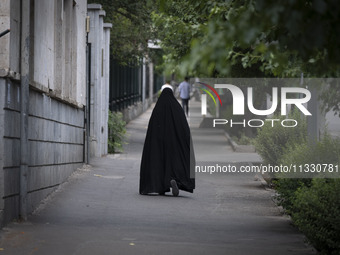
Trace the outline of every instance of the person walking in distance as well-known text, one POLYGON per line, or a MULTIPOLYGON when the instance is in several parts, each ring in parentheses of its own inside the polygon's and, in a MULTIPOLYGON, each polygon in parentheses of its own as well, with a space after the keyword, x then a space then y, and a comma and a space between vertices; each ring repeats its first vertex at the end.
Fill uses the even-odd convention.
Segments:
POLYGON ((189 102, 190 98, 191 86, 189 82, 188 83, 189 79, 188 77, 185 77, 184 81, 180 83, 179 87, 178 87, 180 95, 180 97, 182 101, 182 107, 187 117, 188 117, 189 109, 189 102))

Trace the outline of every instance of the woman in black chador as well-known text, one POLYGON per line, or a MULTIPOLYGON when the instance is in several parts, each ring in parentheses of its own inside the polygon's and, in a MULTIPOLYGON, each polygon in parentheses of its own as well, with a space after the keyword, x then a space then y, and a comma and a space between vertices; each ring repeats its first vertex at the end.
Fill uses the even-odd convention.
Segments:
POLYGON ((157 193, 162 195, 170 191, 170 186, 174 196, 178 196, 180 190, 193 193, 195 186, 194 172, 195 160, 190 132, 190 130, 184 112, 182 108, 174 96, 172 88, 169 84, 163 85, 161 94, 153 110, 149 123, 142 156, 140 172, 140 185, 139 190, 140 194, 144 195, 152 193, 157 193))

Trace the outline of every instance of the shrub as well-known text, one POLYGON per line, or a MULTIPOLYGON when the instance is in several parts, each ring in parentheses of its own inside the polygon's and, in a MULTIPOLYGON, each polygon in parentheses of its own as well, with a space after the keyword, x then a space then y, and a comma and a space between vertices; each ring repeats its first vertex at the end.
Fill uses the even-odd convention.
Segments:
POLYGON ((236 136, 233 136, 232 139, 233 140, 239 145, 253 145, 254 143, 254 139, 247 136, 243 133, 242 132, 240 138, 236 136))
MULTIPOLYGON (((287 148, 278 163, 284 166, 288 166, 293 165, 298 166, 307 164, 309 167, 312 164, 328 164, 339 165, 340 161, 340 140, 332 138, 326 134, 322 140, 312 145, 307 142, 300 144, 294 144, 287 148)), ((295 198, 295 193, 302 185, 306 188, 310 187, 312 181, 312 177, 317 178, 330 177, 330 175, 339 177, 340 173, 336 173, 334 168, 334 173, 316 173, 318 172, 310 173, 297 173, 298 179, 294 178, 282 178, 286 175, 276 175, 281 178, 275 181, 276 189, 279 194, 278 200, 279 204, 283 206, 288 213, 293 213, 296 209, 292 203, 295 198)), ((295 176, 291 173, 285 177, 293 177, 295 176)))
POLYGON ((123 119, 123 117, 122 113, 118 112, 113 112, 109 111, 108 130, 108 151, 109 153, 122 152, 123 148, 123 142, 126 132, 126 123, 123 119))
POLYGON ((274 181, 273 182, 275 186, 275 188, 278 194, 277 199, 277 203, 282 206, 287 214, 292 214, 296 209, 293 204, 293 202, 296 196, 296 192, 300 187, 304 186, 305 187, 309 187, 311 184, 311 180, 313 179, 309 179, 303 178, 305 179, 295 178, 281 178, 274 181))
POLYGON ((293 202, 293 206, 295 209, 292 218, 294 222, 298 227, 306 236, 311 244, 322 254, 333 255, 340 254, 340 195, 340 179, 313 179, 311 187, 303 186, 296 191, 296 197, 293 202))
POLYGON ((340 139, 334 139, 327 134, 325 134, 323 138, 318 142, 312 145, 307 142, 301 144, 295 145, 284 153, 279 161, 279 163, 286 165, 293 164, 297 165, 308 164, 320 164, 324 163, 331 164, 335 164, 339 163, 340 157, 340 139))
MULTIPOLYGON (((340 254, 340 195, 340 179, 329 179, 321 178, 325 173, 317 173, 313 179, 309 178, 291 179, 280 179, 276 180, 276 188, 279 195, 279 202, 286 210, 291 215, 295 225, 304 233, 312 245, 323 254, 340 254)), ((333 139, 326 134, 321 141, 311 145, 306 142, 302 144, 296 145, 292 148, 287 150, 281 157, 280 163, 286 165, 323 164, 331 164, 339 166, 340 160, 340 140, 333 139)), ((332 177, 339 177, 339 173, 335 173, 336 169, 335 167, 332 177)), ((331 177, 327 174, 326 177, 331 177)))
MULTIPOLYGON (((233 107, 224 107, 226 108, 222 108, 220 112, 221 116, 220 117, 229 121, 231 118, 233 121, 234 122, 242 122, 245 118, 244 116, 240 115, 233 115, 233 107)), ((241 125, 234 125, 232 126, 228 124, 229 125, 223 125, 223 127, 227 133, 231 136, 234 136, 240 139, 243 133, 245 136, 246 128, 248 127, 244 127, 241 125)), ((249 130, 253 130, 253 131, 257 129, 252 128, 249 130)))
MULTIPOLYGON (((255 140, 255 144, 256 150, 260 155, 266 164, 277 165, 282 156, 288 148, 294 148, 294 145, 306 142, 307 132, 306 121, 304 117, 302 117, 299 111, 296 110, 288 117, 294 119, 299 123, 295 128, 284 127, 276 120, 273 127, 271 122, 266 122, 264 126, 260 129, 257 136, 255 140)), ((286 116, 274 116, 273 119, 279 119, 281 122, 286 116)))

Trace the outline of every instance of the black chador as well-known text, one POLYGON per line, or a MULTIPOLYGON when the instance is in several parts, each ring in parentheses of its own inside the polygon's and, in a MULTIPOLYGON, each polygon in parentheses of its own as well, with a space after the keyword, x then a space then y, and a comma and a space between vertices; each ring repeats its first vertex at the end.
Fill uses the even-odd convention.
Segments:
POLYGON ((154 193, 163 194, 170 191, 170 187, 174 196, 178 195, 179 190, 181 190, 193 193, 195 186, 194 172, 195 160, 189 126, 182 108, 174 96, 172 90, 169 85, 164 85, 162 92, 153 110, 149 123, 143 150, 140 172, 140 183, 139 192, 144 195, 154 193))

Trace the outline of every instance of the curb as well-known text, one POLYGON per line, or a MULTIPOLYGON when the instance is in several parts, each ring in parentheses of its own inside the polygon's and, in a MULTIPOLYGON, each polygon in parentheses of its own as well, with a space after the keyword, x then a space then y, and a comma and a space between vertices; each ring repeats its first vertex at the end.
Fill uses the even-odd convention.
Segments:
MULTIPOLYGON (((260 181, 262 185, 266 188, 270 186, 269 185, 265 179, 264 179, 262 174, 260 173, 256 173, 254 178, 256 182, 257 181, 260 181)), ((248 163, 250 164, 248 165, 253 166, 253 163, 251 162, 248 163)))
MULTIPOLYGON (((251 147, 249 149, 249 146, 241 146, 231 139, 230 135, 226 132, 224 132, 225 135, 229 143, 235 152, 255 152, 255 149, 251 147)), ((256 173, 254 177, 255 181, 260 181, 263 186, 265 187, 269 187, 269 185, 267 181, 266 181, 261 173, 256 173)), ((259 163, 249 162, 245 162, 243 163, 247 163, 251 166, 255 165, 253 164, 257 164, 259 163)))
POLYGON ((229 142, 231 146, 235 152, 254 153, 257 151, 255 151, 255 147, 252 145, 239 145, 234 141, 232 139, 229 134, 225 131, 224 133, 229 142))
POLYGON ((226 137, 228 140, 228 141, 232 147, 234 151, 237 151, 237 147, 239 146, 236 142, 232 140, 228 133, 225 131, 224 133, 226 137))

